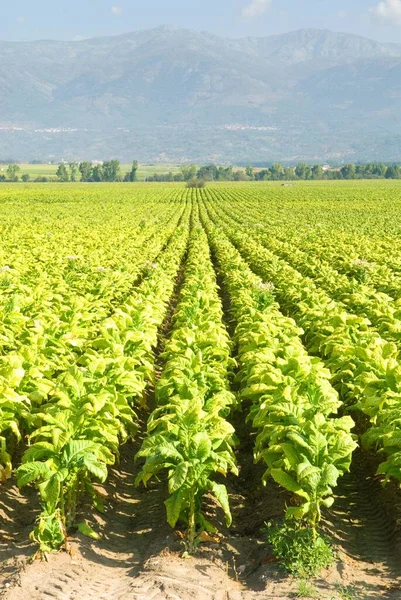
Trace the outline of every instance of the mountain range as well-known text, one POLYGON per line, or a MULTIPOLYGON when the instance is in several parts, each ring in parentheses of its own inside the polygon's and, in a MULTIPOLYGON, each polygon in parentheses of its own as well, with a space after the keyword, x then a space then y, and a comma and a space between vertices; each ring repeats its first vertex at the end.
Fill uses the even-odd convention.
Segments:
POLYGON ((227 39, 207 33, 163 26, 155 29, 116 36, 73 41, 0 42, 0 158, 59 160, 106 159, 116 157, 125 160, 137 159, 143 162, 216 162, 223 163, 320 161, 341 163, 351 161, 401 161, 401 44, 386 44, 353 35, 326 30, 308 29, 262 38, 227 39))

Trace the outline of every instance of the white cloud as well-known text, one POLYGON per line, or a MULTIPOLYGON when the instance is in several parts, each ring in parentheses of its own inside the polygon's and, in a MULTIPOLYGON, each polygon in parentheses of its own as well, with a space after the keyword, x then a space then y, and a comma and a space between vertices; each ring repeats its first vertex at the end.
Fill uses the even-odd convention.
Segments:
POLYGON ((17 19, 17 23, 21 24, 25 23, 26 19, 25 16, 18 16, 17 19))
POLYGON ((111 10, 112 14, 117 16, 121 16, 123 12, 122 8, 118 6, 112 6, 111 10))
POLYGON ((381 2, 376 6, 369 10, 373 15, 383 21, 392 24, 401 24, 401 0, 386 0, 381 2))
POLYGON ((338 13, 338 17, 342 19, 344 19, 347 15, 346 11, 344 10, 340 10, 338 13))
POLYGON ((253 18, 261 15, 267 11, 270 7, 272 0, 251 0, 249 4, 245 6, 242 12, 242 16, 246 18, 253 18))

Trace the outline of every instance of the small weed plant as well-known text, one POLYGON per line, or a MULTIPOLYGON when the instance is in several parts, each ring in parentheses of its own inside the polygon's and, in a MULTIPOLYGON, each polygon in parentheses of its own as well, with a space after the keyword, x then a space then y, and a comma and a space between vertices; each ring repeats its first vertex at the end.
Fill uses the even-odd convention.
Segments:
POLYGON ((279 525, 273 525, 269 523, 267 529, 267 536, 269 541, 273 548, 273 552, 278 561, 292 574, 300 578, 305 579, 319 574, 321 570, 330 566, 334 561, 334 554, 330 545, 327 540, 319 535, 315 536, 311 528, 306 527, 301 523, 293 521, 289 521, 279 525))

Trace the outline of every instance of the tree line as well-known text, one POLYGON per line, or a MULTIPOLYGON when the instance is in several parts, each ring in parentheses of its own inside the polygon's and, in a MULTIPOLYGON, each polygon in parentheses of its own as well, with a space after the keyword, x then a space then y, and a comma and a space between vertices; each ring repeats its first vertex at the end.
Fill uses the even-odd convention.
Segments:
POLYGON ((340 168, 325 168, 319 164, 311 166, 306 163, 302 162, 294 166, 284 166, 278 162, 267 168, 257 169, 249 165, 244 169, 235 169, 230 166, 205 165, 198 168, 194 165, 182 167, 179 173, 169 173, 165 174, 157 173, 147 178, 147 181, 158 182, 175 182, 196 180, 211 181, 254 181, 281 180, 285 181, 292 180, 359 179, 372 179, 376 178, 401 179, 401 165, 387 165, 380 163, 373 163, 362 165, 350 163, 340 168))
MULTIPOLYGON (((138 162, 134 160, 130 170, 122 176, 120 162, 117 160, 111 160, 98 164, 93 164, 88 161, 82 162, 59 163, 56 173, 56 179, 60 182, 75 182, 79 181, 86 182, 116 182, 120 181, 133 182, 137 181, 138 162)), ((0 175, 0 181, 17 182, 20 180, 20 166, 16 164, 10 164, 7 168, 6 175, 0 175)), ((39 176, 34 179, 35 182, 44 182, 52 180, 45 176, 39 176)), ((26 182, 31 181, 30 174, 24 173, 21 177, 21 181, 26 182)))
POLYGON ((137 181, 138 161, 134 160, 130 170, 122 176, 120 162, 117 160, 112 160, 94 165, 87 161, 79 163, 69 163, 68 166, 63 163, 59 165, 56 174, 59 181, 64 182, 74 182, 79 180, 83 182, 118 182, 120 181, 133 182, 137 181))
MULTIPOLYGON (((350 163, 338 168, 326 167, 317 164, 312 166, 300 161, 296 166, 287 166, 277 163, 265 168, 256 169, 250 165, 245 168, 234 168, 230 166, 219 166, 211 164, 198 167, 194 165, 186 165, 181 167, 179 172, 157 173, 147 177, 145 181, 152 182, 240 181, 270 181, 354 179, 401 179, 401 165, 396 164, 388 165, 381 163, 358 164, 350 163)), ((137 181, 138 161, 133 161, 130 171, 122 175, 120 162, 116 159, 93 165, 90 161, 63 163, 59 164, 56 173, 56 180, 60 182, 133 182, 137 181)), ((0 181, 16 182, 20 180, 26 182, 30 181, 30 175, 25 173, 20 177, 20 166, 16 164, 9 164, 5 175, 0 174, 0 181)), ((38 176, 33 181, 42 182, 53 180, 43 176, 38 176)))

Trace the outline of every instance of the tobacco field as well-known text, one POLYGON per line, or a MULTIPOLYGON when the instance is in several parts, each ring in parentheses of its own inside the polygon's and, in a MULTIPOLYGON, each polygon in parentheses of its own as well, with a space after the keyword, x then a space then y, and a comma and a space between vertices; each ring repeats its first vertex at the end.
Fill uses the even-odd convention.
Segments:
POLYGON ((341 182, 212 184, 203 189, 188 189, 179 184, 29 185, 0 187, 0 595, 8 600, 199 599, 232 600, 308 598, 337 599, 401 599, 401 361, 401 184, 396 181, 341 182), (323 560, 315 570, 309 564, 317 554, 323 560))

